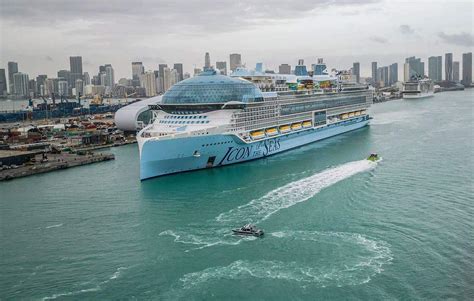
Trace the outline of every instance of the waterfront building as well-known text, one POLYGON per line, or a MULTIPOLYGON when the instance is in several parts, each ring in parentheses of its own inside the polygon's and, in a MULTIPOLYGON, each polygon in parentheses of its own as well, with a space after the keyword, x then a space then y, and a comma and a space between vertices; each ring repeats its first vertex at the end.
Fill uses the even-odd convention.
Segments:
POLYGON ((8 93, 7 82, 6 76, 5 69, 0 69, 0 97, 6 97, 8 93))
POLYGON ((263 72, 263 63, 259 62, 260 63, 256 63, 256 66, 255 71, 258 72, 263 72))
POLYGON ((9 88, 8 90, 10 94, 15 94, 14 91, 14 83, 13 76, 14 74, 19 72, 18 69, 18 63, 16 62, 8 62, 8 84, 9 84, 8 88, 9 88))
POLYGON ((389 66, 389 85, 392 85, 398 81, 398 63, 394 63, 389 66))
POLYGON ((242 67, 241 54, 233 53, 234 54, 230 54, 230 69, 232 72, 235 71, 236 68, 241 67, 242 67))
POLYGON ((296 66, 295 67, 295 75, 300 76, 307 76, 308 74, 306 66, 304 65, 304 61, 303 59, 299 59, 298 61, 298 65, 296 66))
POLYGON ((281 64, 279 67, 278 73, 281 74, 291 74, 291 66, 288 64, 281 64))
POLYGON ((106 64, 105 67, 105 75, 106 73, 105 82, 105 86, 108 87, 113 88, 115 84, 114 75, 114 71, 113 67, 109 64, 106 64))
POLYGON ((327 75, 328 73, 326 64, 323 62, 323 58, 318 58, 316 64, 313 64, 313 74, 316 75, 327 75))
POLYGON ((205 53, 205 58, 204 69, 209 68, 211 67, 210 60, 210 56, 208 52, 205 53))
POLYGON ((82 75, 83 74, 82 57, 80 56, 71 56, 70 59, 70 71, 71 73, 80 74, 82 75))
POLYGON ((158 85, 157 89, 159 93, 163 93, 165 91, 164 86, 164 69, 168 67, 167 64, 159 64, 159 87, 158 85))
POLYGON ((216 69, 218 69, 222 75, 227 75, 227 65, 225 61, 220 61, 216 62, 216 69))
POLYGON ((68 82, 65 80, 60 80, 57 82, 58 88, 58 94, 61 96, 68 97, 69 95, 69 91, 68 82))
POLYGON ((468 52, 470 53, 464 53, 462 56, 463 61, 462 62, 463 65, 462 70, 462 84, 466 86, 470 86, 472 83, 472 52, 468 52))
POLYGON ((377 62, 372 62, 371 65, 371 71, 372 81, 374 84, 378 83, 377 72, 377 62))
POLYGON ((453 64, 453 81, 456 82, 460 82, 460 63, 458 61, 454 61, 453 64))
POLYGON ((442 81, 442 56, 432 56, 428 58, 428 77, 434 81, 442 81))
POLYGON ((356 82, 359 83, 360 83, 360 63, 358 62, 354 62, 353 65, 352 71, 355 76, 356 82))
POLYGON ((145 91, 147 97, 151 97, 156 95, 157 88, 156 87, 156 80, 155 73, 151 71, 147 71, 143 76, 143 79, 145 91))
POLYGON ((82 95, 84 94, 84 81, 81 79, 76 79, 75 86, 75 91, 76 91, 75 95, 78 96, 79 96, 79 92, 81 96, 82 95))
POLYGON ((13 74, 13 91, 15 96, 25 98, 29 96, 29 79, 28 75, 20 72, 16 72, 18 73, 13 74))
POLYGON ((84 72, 83 75, 84 85, 89 85, 91 82, 90 76, 88 72, 84 72))
POLYGON ((452 53, 446 53, 445 56, 445 80, 448 81, 453 81, 453 57, 452 53))
POLYGON ((144 75, 144 67, 142 63, 143 62, 132 62, 132 76, 133 86, 136 87, 140 86, 140 78, 143 73, 144 75))
POLYGON ((184 79, 183 68, 183 64, 181 63, 176 63, 173 65, 173 69, 178 73, 178 81, 182 81, 184 79))

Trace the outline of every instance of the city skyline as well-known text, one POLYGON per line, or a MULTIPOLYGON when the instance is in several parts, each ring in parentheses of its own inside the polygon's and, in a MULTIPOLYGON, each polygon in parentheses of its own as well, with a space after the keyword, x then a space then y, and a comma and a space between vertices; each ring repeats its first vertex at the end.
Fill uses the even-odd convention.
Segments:
POLYGON ((32 75, 41 74, 54 75, 57 70, 68 69, 69 56, 83 56, 83 70, 92 74, 98 65, 108 62, 114 66, 116 78, 130 77, 130 61, 142 61, 147 70, 156 70, 159 63, 183 62, 184 71, 192 74, 193 68, 202 68, 202 54, 210 50, 212 66, 218 61, 226 61, 229 68, 229 53, 242 53, 242 63, 249 67, 260 61, 268 68, 276 71, 283 62, 294 66, 300 57, 309 64, 315 62, 318 57, 324 57, 329 66, 340 69, 347 69, 355 62, 360 62, 362 78, 370 75, 370 63, 376 59, 380 65, 388 65, 415 54, 426 62, 430 55, 443 55, 448 51, 454 53, 454 61, 462 61, 460 54, 469 52, 473 46, 472 23, 472 4, 468 2, 456 2, 438 1, 434 3, 414 3, 363 0, 340 3, 327 2, 290 4, 264 2, 258 3, 247 1, 221 3, 217 5, 208 1, 183 5, 155 2, 143 2, 140 6, 126 2, 111 9, 108 5, 92 2, 85 4, 64 4, 60 2, 45 5, 29 1, 18 1, 2 4, 1 16, 2 34, 4 40, 9 42, 3 44, 0 65, 5 68, 8 61, 20 62, 22 72, 32 75), (318 43, 301 37, 314 30, 318 33, 318 43), (323 24, 330 24, 332 29, 328 32, 319 30, 323 24), (123 24, 117 24, 116 20, 125 16, 123 24), (60 41, 61 47, 57 47, 57 43, 51 43, 51 39, 60 41), (420 10, 429 17, 420 19, 420 10), (196 13, 203 16, 199 20, 193 17, 196 13), (142 34, 143 28, 151 28, 142 34), (30 45, 35 45, 33 54, 30 45), (205 39, 207 44, 198 43, 205 39), (385 22, 376 22, 382 18, 385 22), (318 22, 313 22, 316 15, 318 22))

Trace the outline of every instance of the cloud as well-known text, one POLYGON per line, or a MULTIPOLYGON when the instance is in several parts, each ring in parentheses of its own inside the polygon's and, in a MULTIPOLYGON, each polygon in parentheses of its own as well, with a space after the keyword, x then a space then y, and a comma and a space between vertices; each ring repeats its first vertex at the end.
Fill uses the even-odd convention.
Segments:
POLYGON ((388 40, 382 37, 377 36, 373 36, 369 38, 371 41, 383 44, 387 44, 388 42, 388 40))
POLYGON ((474 36, 471 34, 466 32, 462 32, 458 34, 447 34, 443 32, 438 32, 438 37, 442 39, 445 43, 463 46, 474 46, 474 36))
POLYGON ((408 25, 404 24, 402 25, 400 25, 399 29, 402 34, 411 35, 409 34, 414 34, 415 32, 415 30, 408 25))

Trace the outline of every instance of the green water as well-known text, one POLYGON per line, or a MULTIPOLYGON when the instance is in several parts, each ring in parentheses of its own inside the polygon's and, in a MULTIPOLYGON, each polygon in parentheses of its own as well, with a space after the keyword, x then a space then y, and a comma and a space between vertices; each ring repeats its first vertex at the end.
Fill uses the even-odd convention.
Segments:
POLYGON ((473 90, 438 94, 434 98, 414 101, 394 101, 372 106, 371 113, 375 118, 369 127, 265 159, 227 167, 169 176, 142 182, 138 180, 138 153, 135 145, 111 149, 117 160, 0 183, 1 240, 0 299, 46 299, 75 300, 79 299, 230 300, 402 299, 474 299, 474 244, 472 232, 474 227, 473 149, 473 90), (266 231, 265 238, 243 238, 230 235, 230 229, 248 221, 254 222, 266 231), (382 162, 372 163, 363 160, 373 150, 383 157, 382 162))

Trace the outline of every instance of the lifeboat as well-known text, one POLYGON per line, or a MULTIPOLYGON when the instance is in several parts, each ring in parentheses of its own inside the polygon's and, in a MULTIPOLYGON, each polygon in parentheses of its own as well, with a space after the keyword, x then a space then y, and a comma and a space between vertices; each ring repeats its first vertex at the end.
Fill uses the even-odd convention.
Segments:
POLYGON ((354 112, 350 112, 348 115, 349 118, 354 117, 354 112))
POLYGON ((359 111, 361 112, 361 115, 365 115, 366 114, 366 110, 359 111))
POLYGON ((278 132, 276 128, 269 128, 265 130, 267 136, 273 136, 278 134, 278 132))
POLYGON ((291 131, 290 125, 283 125, 279 127, 280 132, 282 133, 286 133, 290 131, 291 131))
POLYGON ((348 113, 344 113, 343 115, 342 113, 341 119, 343 119, 343 120, 348 118, 349 116, 349 114, 348 113))
POLYGON ((307 128, 312 126, 312 122, 308 120, 306 121, 304 121, 302 125, 304 127, 302 128, 307 128))
POLYGON ((262 130, 256 130, 258 131, 254 131, 250 133, 251 138, 254 139, 260 139, 265 137, 265 132, 262 130))
POLYGON ((355 117, 356 116, 360 116, 361 115, 360 111, 355 111, 357 112, 354 112, 355 117))
POLYGON ((300 123, 294 123, 291 125, 291 129, 294 130, 298 130, 302 128, 302 124, 300 123))

